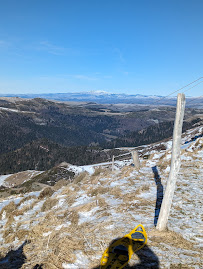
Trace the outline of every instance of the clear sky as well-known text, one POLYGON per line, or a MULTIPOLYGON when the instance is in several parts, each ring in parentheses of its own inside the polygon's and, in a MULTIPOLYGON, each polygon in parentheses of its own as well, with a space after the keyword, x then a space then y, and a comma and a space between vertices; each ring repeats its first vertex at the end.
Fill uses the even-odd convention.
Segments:
MULTIPOLYGON (((0 94, 13 93, 48 93, 93 91, 100 90, 114 93, 147 94, 165 95, 180 88, 203 75, 203 0, 66 0, 0 0, 0 94)), ((194 96, 203 95, 203 83, 188 92, 188 95, 194 96)))

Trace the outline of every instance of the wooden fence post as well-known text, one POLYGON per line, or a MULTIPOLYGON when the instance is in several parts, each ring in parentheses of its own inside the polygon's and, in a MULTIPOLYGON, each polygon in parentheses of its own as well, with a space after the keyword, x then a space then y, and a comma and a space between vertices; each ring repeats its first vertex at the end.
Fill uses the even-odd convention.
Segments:
POLYGON ((171 159, 171 163, 169 177, 167 181, 167 184, 164 196, 162 203, 160 212, 156 228, 160 231, 162 231, 166 229, 171 206, 174 194, 176 183, 177 178, 180 167, 181 162, 180 159, 180 155, 181 137, 183 121, 185 106, 185 95, 179 93, 177 97, 176 117, 175 120, 173 134, 172 154, 171 159))
POLYGON ((140 167, 140 163, 138 154, 139 153, 135 150, 131 152, 133 160, 134 165, 137 171, 138 170, 139 172, 140 167))

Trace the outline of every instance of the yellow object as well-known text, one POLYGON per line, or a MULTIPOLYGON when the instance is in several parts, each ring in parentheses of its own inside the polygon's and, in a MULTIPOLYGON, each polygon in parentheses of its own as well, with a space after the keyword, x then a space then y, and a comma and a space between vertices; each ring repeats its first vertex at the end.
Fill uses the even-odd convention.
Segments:
POLYGON ((135 228, 128 234, 121 238, 117 240, 114 240, 110 245, 104 252, 102 256, 101 261, 100 269, 121 269, 126 266, 131 258, 132 254, 143 247, 147 242, 147 235, 145 230, 143 226, 140 224, 135 228))
POLYGON ((135 252, 144 247, 144 246, 147 242, 147 234, 142 224, 139 224, 138 226, 131 231, 128 235, 130 235, 130 236, 132 240, 132 244, 133 252, 135 252))

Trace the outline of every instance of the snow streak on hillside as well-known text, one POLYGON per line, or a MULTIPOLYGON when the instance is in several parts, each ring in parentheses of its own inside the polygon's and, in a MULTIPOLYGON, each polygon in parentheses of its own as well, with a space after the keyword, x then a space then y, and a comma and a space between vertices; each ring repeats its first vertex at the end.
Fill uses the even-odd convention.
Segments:
POLYGON ((33 268, 38 264, 47 269, 58 268, 98 268, 101 256, 103 252, 113 239, 121 237, 129 232, 140 223, 144 225, 148 235, 147 247, 132 257, 130 265, 140 264, 140 267, 130 267, 134 268, 202 268, 201 258, 202 236, 202 213, 201 208, 202 204, 203 148, 202 127, 198 127, 184 134, 181 154, 182 162, 168 225, 169 231, 160 233, 154 228, 170 168, 171 150, 172 141, 158 143, 143 147, 139 151, 141 163, 141 168, 139 172, 135 170, 131 160, 115 161, 116 169, 112 172, 110 163, 90 167, 78 168, 79 174, 70 185, 60 181, 53 187, 48 187, 40 192, 34 192, 19 196, 13 196, 0 201, 0 236, 1 246, 0 251, 2 258, 0 265, 7 266, 17 261, 21 264, 22 268, 33 268), (15 251, 11 253, 15 259, 4 258, 11 248, 15 251), (27 260, 19 258, 19 252, 25 256, 27 260))

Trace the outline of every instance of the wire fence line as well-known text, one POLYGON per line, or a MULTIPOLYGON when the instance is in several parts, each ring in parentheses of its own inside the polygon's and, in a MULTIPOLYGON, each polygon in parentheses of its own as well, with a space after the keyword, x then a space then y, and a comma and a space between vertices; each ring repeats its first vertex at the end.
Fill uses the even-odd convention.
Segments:
MULTIPOLYGON (((200 81, 200 82, 189 88, 182 92, 183 93, 184 93, 194 88, 200 84, 203 83, 203 81, 200 81)), ((187 101, 187 97, 186 100, 186 107, 188 103, 193 102, 193 100, 192 100, 188 102, 187 101)), ((190 97, 193 99, 197 99, 201 97, 201 96, 196 98, 194 97, 190 97)), ((166 105, 167 103, 167 101, 161 104, 162 105, 166 105)), ((176 103, 176 98, 175 96, 174 102, 176 103)), ((159 102, 158 100, 157 104, 159 102)))
MULTIPOLYGON (((197 79, 186 85, 179 89, 175 91, 174 91, 168 95, 160 98, 158 101, 152 103, 152 105, 154 105, 161 102, 164 99, 168 97, 177 92, 181 91, 183 89, 188 88, 181 93, 184 93, 194 88, 202 83, 203 83, 203 79, 203 77, 201 77, 197 79), (187 88, 187 87, 193 84, 198 81, 201 80, 202 80, 202 81, 199 82, 192 86, 193 87, 187 88)), ((124 156, 127 157, 127 156, 131 157, 132 151, 132 150, 139 149, 137 148, 144 146, 142 145, 143 146, 139 146, 135 147, 137 146, 131 148, 128 153, 120 154, 116 156, 113 157, 116 159, 123 158, 124 156)), ((195 98, 194 98, 185 104, 187 105, 195 101, 199 98, 203 97, 203 95, 200 96, 195 98)), ((112 158, 108 158, 109 164, 112 164, 111 159, 112 158)), ((153 142, 152 144, 154 144, 153 142)))
POLYGON ((181 93, 184 93, 188 91, 202 83, 203 83, 203 81, 200 81, 200 82, 196 84, 188 89, 187 89, 181 93))
POLYGON ((187 102, 187 105, 195 101, 200 98, 203 98, 203 95, 196 97, 191 100, 187 102))
POLYGON ((151 105, 155 105, 155 104, 159 103, 166 98, 174 94, 175 93, 176 93, 182 90, 183 89, 184 89, 191 85, 200 80, 202 80, 202 81, 201 81, 188 89, 186 89, 186 90, 181 93, 183 93, 190 90, 195 87, 202 83, 203 81, 202 79, 203 79, 203 77, 199 77, 199 78, 182 87, 175 91, 174 91, 167 95, 162 97, 160 97, 160 99, 153 102, 151 105))

